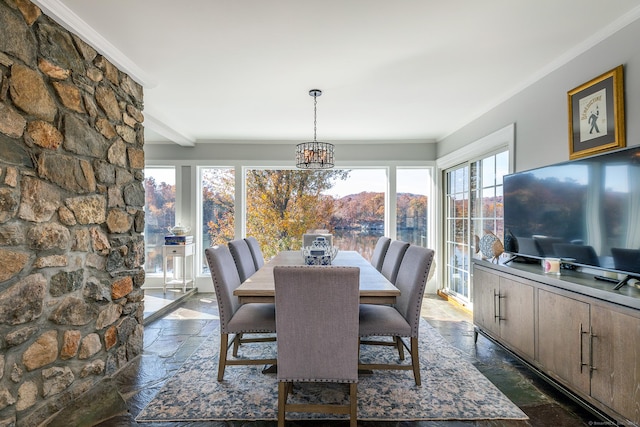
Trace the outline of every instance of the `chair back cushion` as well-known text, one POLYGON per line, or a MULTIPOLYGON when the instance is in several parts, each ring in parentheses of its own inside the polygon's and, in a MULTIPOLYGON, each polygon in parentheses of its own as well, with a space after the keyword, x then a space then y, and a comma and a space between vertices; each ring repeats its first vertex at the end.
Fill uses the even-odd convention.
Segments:
POLYGON ((250 250, 254 263, 255 269, 256 271, 261 268, 264 264, 264 257, 260 247, 259 243, 255 237, 250 236, 245 239, 250 250))
POLYGON ((371 264, 379 271, 381 271, 384 259, 388 249, 391 242, 390 238, 383 236, 378 239, 371 258, 371 264))
POLYGON ((338 382, 358 382, 358 340, 359 276, 359 267, 327 266, 274 266, 278 366, 277 375, 278 381, 315 381, 338 382))
POLYGON ((401 295, 397 297, 395 307, 411 326, 413 337, 417 337, 422 301, 427 281, 434 256, 434 250, 417 246, 411 245, 405 253, 401 263, 395 285, 401 291, 401 295))
POLYGON ((384 258, 382 267, 380 271, 391 283, 395 284, 398 271, 404 255, 409 246, 409 243, 401 241, 395 240, 390 243, 384 258))
POLYGON ((240 306, 238 299, 233 292, 241 283, 233 258, 228 247, 224 245, 205 248, 205 253, 212 279, 218 304, 221 333, 227 333, 227 325, 240 306))
POLYGON ((238 271, 241 282, 243 282, 257 271, 256 269, 252 254, 247 243, 244 239, 239 239, 228 242, 228 246, 238 271))

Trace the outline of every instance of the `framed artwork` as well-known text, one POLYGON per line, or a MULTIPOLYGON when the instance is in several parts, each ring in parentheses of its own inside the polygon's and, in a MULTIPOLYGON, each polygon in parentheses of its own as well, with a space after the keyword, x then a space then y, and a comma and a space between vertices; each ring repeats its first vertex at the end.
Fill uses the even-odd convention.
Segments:
POLYGON ((621 65, 568 92, 569 132, 569 150, 571 160, 626 146, 625 137, 623 79, 623 66, 621 65))

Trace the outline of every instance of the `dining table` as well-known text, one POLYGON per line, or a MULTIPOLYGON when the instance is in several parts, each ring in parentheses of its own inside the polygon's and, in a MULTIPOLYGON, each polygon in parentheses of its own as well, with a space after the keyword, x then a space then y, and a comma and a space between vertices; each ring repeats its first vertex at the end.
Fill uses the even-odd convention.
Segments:
MULTIPOLYGON (((401 291, 390 282, 368 261, 355 251, 339 251, 330 264, 334 266, 341 266, 360 267, 360 302, 370 304, 394 304, 401 291)), ((302 252, 298 251, 282 251, 266 263, 244 282, 234 290, 233 294, 238 297, 240 303, 273 303, 275 299, 275 286, 273 272, 274 266, 285 266, 306 265, 302 252)))

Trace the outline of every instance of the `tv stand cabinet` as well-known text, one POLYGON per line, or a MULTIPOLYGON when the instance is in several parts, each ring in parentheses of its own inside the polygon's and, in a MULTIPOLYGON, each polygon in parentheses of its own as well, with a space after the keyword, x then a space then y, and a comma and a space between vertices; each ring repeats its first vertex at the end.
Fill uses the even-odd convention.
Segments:
POLYGON ((613 291, 615 284, 595 280, 593 275, 563 270, 560 276, 544 275, 540 265, 511 263, 507 266, 478 260, 473 266, 473 288, 475 337, 479 332, 495 341, 517 356, 552 382, 601 414, 624 425, 640 426, 640 290, 630 285, 613 291))

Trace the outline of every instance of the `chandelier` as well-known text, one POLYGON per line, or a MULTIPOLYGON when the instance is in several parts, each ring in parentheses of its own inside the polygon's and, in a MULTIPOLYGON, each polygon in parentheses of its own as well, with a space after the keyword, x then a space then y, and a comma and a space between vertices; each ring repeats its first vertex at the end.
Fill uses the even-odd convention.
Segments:
POLYGON ((320 142, 316 140, 317 120, 317 97, 321 95, 322 91, 318 89, 311 89, 308 94, 314 98, 314 137, 312 142, 305 142, 297 144, 296 151, 296 167, 304 169, 327 169, 334 167, 334 145, 326 142, 320 142))

